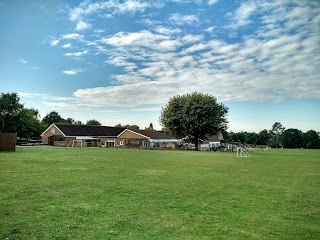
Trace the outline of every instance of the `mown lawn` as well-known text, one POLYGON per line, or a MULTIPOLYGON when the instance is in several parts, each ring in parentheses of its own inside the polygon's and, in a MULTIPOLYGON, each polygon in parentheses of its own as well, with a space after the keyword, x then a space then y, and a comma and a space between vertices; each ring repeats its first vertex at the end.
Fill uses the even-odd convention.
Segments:
POLYGON ((252 158, 237 158, 235 153, 179 151, 157 151, 118 149, 77 149, 34 147, 36 148, 17 148, 17 152, 0 152, 0 239, 7 239, 320 239, 320 151, 312 150, 279 150, 257 151, 251 154, 252 158))

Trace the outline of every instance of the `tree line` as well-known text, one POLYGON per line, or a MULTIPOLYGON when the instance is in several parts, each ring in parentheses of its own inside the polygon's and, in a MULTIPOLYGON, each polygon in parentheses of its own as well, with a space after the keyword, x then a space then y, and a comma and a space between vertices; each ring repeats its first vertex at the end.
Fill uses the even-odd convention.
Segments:
MULTIPOLYGON (((21 138, 40 138, 41 133, 49 126, 53 123, 60 123, 81 124, 85 124, 80 121, 72 118, 62 118, 58 112, 54 111, 51 112, 41 119, 38 110, 33 108, 28 108, 24 107, 24 105, 20 103, 20 99, 17 93, 1 93, 0 98, 0 132, 17 132, 17 136, 21 138)), ((102 125, 99 121, 93 119, 86 121, 86 125, 102 125)))
MULTIPOLYGON (((165 127, 161 130, 178 138, 186 138, 197 145, 207 137, 221 131, 225 142, 234 142, 253 145, 266 145, 277 148, 299 148, 320 149, 320 134, 314 130, 310 130, 306 132, 293 128, 286 129, 280 122, 275 122, 270 130, 264 129, 258 133, 241 131, 242 132, 227 132, 227 122, 226 115, 228 110, 222 103, 218 103, 215 97, 209 95, 198 93, 194 93, 172 97, 162 110, 159 122, 165 127)), ((62 123, 77 124, 96 125, 101 126, 100 122, 94 119, 89 120, 85 123, 71 118, 62 118, 58 112, 54 111, 50 112, 41 119, 38 110, 33 108, 27 108, 21 103, 17 93, 1 93, 0 98, 0 132, 17 132, 18 137, 27 138, 39 138, 42 132, 53 123, 62 123)), ((124 125, 118 124, 114 127, 122 127, 134 130, 139 129, 139 125, 124 125)), ((145 130, 153 130, 153 124, 151 123, 145 130)))
POLYGON ((306 132, 302 132, 301 130, 294 128, 290 128, 286 129, 280 122, 275 122, 270 130, 264 129, 258 133, 252 132, 247 132, 243 131, 235 133, 236 132, 228 132, 224 131, 223 135, 226 142, 239 142, 246 145, 267 145, 273 148, 282 148, 280 147, 289 148, 299 148, 316 149, 320 149, 320 133, 314 130, 310 130, 306 132))

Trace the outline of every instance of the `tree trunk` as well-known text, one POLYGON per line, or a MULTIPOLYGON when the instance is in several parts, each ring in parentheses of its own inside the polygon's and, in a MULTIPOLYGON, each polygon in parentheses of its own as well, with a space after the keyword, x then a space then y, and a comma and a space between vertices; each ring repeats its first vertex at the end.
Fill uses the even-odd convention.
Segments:
POLYGON ((194 140, 195 146, 195 151, 199 151, 198 144, 199 143, 198 138, 195 138, 195 142, 194 140))

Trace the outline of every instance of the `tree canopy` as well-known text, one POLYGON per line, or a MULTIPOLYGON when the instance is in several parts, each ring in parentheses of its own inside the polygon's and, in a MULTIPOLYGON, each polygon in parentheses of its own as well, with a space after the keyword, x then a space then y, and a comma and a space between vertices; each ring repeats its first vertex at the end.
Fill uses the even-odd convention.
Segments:
POLYGON ((43 122, 45 122, 48 126, 54 123, 58 123, 62 121, 63 119, 59 114, 58 112, 54 111, 53 111, 49 113, 43 118, 43 122))
POLYGON ((19 137, 29 138, 34 137, 39 137, 42 132, 46 127, 40 122, 39 117, 38 111, 32 108, 24 108, 23 104, 20 103, 20 99, 16 93, 1 93, 0 98, 0 132, 16 132, 19 137))
POLYGON ((320 134, 313 130, 310 130, 305 133, 303 133, 302 137, 303 147, 308 148, 315 149, 320 148, 320 134))
POLYGON ((1 93, 0 98, 0 132, 17 132, 20 115, 23 109, 23 105, 19 102, 20 100, 17 94, 15 93, 1 93))
POLYGON ((145 130, 154 130, 153 124, 151 123, 150 122, 149 127, 145 127, 145 130))
POLYGON ((98 120, 92 119, 90 121, 89 119, 86 123, 86 125, 101 126, 102 125, 98 120))
POLYGON ((114 126, 116 127, 120 127, 129 129, 134 130, 139 130, 139 126, 137 125, 132 125, 126 124, 128 125, 121 125, 120 123, 114 126))
POLYGON ((297 129, 290 128, 285 130, 284 131, 282 134, 282 142, 284 147, 289 148, 297 148, 301 146, 302 142, 302 133, 301 131, 297 129))
POLYGON ((278 147, 283 146, 282 135, 285 129, 280 122, 275 122, 273 125, 271 131, 270 129, 271 139, 269 142, 269 144, 273 147, 278 147))
POLYGON ((178 138, 186 138, 195 145, 196 150, 198 150, 198 145, 201 141, 218 132, 227 129, 227 121, 226 116, 228 112, 228 108, 221 103, 217 102, 217 99, 213 96, 206 94, 195 92, 194 93, 182 95, 178 95, 171 98, 162 110, 159 122, 163 126, 174 136, 178 138))

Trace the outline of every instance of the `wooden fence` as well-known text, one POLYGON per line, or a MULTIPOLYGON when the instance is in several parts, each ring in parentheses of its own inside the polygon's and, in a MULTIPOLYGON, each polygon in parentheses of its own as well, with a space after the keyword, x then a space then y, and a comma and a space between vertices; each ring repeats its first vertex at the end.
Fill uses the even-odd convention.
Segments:
POLYGON ((0 151, 15 151, 16 147, 16 143, 17 133, 0 133, 0 151))

